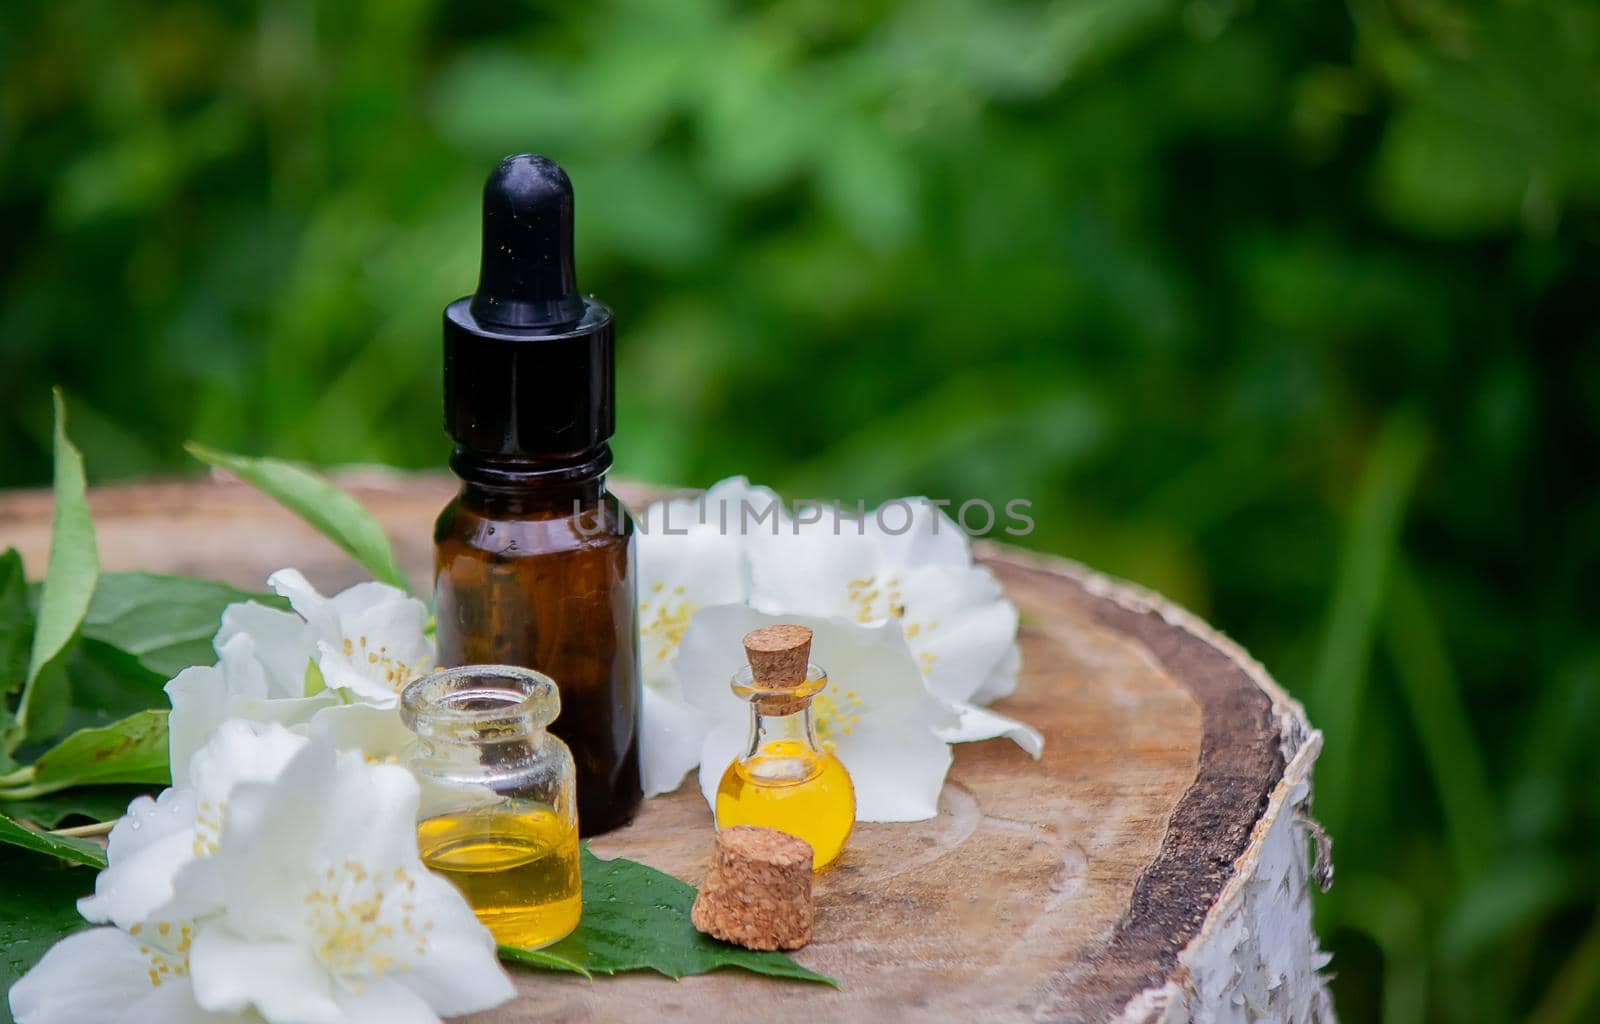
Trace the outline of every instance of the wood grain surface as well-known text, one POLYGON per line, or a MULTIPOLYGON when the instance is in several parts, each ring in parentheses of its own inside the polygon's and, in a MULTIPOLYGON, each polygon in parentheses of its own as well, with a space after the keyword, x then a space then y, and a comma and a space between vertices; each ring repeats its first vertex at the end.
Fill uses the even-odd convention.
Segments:
MULTIPOLYGON (((860 824, 840 861, 817 877, 815 940, 795 958, 840 980, 841 991, 724 971, 674 982, 644 973, 597 981, 533 972, 518 973, 519 1001, 471 1020, 480 1024, 543 1021, 690 1021, 1106 1020, 1117 1018, 1136 996, 1181 975, 1180 953, 1198 936, 1257 833, 1286 763, 1306 738, 1285 725, 1287 700, 1241 652, 1180 612, 1168 614, 1155 598, 1074 565, 985 544, 981 552, 1021 610, 1024 665, 1019 691, 996 708, 1036 726, 1047 739, 1038 763, 1004 740, 958 746, 937 818, 917 824, 860 824)), ((342 553, 277 507, 238 484, 212 481, 116 487, 91 493, 104 566, 202 575, 258 589, 271 569, 294 564, 325 589, 352 582, 362 574, 342 553)), ((698 884, 712 847, 712 818, 692 779, 677 792, 648 802, 632 826, 593 841, 597 855, 626 855, 698 884)), ((447 479, 374 474, 341 478, 383 522, 414 581, 427 583, 432 518, 453 491, 447 479)), ((0 546, 20 546, 33 577, 43 570, 48 541, 49 495, 21 492, 0 496, 0 546)))

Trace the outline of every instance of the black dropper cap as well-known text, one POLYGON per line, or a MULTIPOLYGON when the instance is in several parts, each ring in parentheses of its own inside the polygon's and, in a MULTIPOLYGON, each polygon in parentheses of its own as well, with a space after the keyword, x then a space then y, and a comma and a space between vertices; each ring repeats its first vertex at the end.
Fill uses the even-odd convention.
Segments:
POLYGON ((612 315, 604 305, 584 298, 577 289, 573 250, 573 193, 570 179, 553 160, 524 153, 504 159, 489 176, 484 188, 481 268, 477 293, 448 305, 444 314, 444 390, 446 431, 466 455, 542 463, 610 459, 604 444, 614 431, 614 369, 612 315))

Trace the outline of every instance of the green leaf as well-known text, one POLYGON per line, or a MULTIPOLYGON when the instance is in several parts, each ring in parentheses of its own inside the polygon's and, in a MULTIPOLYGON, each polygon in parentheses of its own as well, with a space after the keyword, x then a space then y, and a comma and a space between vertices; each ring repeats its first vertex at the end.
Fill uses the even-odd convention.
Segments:
POLYGON ((110 645, 83 638, 68 654, 62 665, 70 681, 71 705, 60 733, 109 725, 139 711, 168 708, 170 702, 163 689, 168 679, 145 668, 135 656, 110 645))
POLYGON ((0 694, 11 692, 25 683, 33 626, 33 617, 29 606, 27 588, 22 559, 18 551, 13 548, 0 555, 0 694))
POLYGON ((605 861, 591 854, 586 843, 582 849, 583 916, 577 929, 566 938, 536 951, 501 946, 502 959, 546 969, 571 971, 587 975, 647 969, 675 979, 731 966, 764 975, 838 985, 835 980, 807 969, 783 954, 751 951, 714 940, 695 929, 689 918, 697 890, 675 878, 640 863, 621 858, 605 861))
POLYGON ((1356 791, 1357 770, 1362 761, 1362 720, 1373 641, 1387 597, 1393 562, 1400 547, 1401 529, 1429 444, 1428 430, 1409 409, 1390 413, 1377 435, 1366 469, 1356 490, 1307 704, 1326 737, 1317 790, 1317 813, 1331 836, 1342 837, 1361 796, 1356 791))
POLYGON ((215 664, 217 657, 212 645, 224 609, 230 604, 251 601, 287 609, 287 602, 275 596, 242 591, 222 582, 142 572, 119 572, 102 575, 82 626, 82 636, 109 644, 137 657, 139 663, 166 681, 190 666, 215 664))
POLYGON ((504 961, 517 963, 546 969, 578 973, 592 980, 593 975, 582 963, 569 957, 551 953, 546 949, 532 950, 512 946, 500 945, 498 949, 500 958, 504 961))
POLYGON ((84 839, 35 831, 24 826, 4 814, 0 814, 0 842, 58 858, 75 864, 102 869, 108 864, 104 847, 84 839))
POLYGON ((260 490, 296 514, 352 556, 373 574, 373 578, 410 592, 409 583, 395 559, 388 540, 381 527, 360 503, 319 475, 301 466, 275 459, 246 457, 218 451, 190 441, 186 449, 202 461, 231 473, 260 490))
POLYGON ((144 710, 108 726, 77 730, 34 761, 34 786, 55 790, 83 784, 136 783, 169 784, 167 710, 144 710))
POLYGON ((47 671, 75 636, 89 605, 99 573, 99 562, 93 525, 85 499, 86 488, 82 457, 67 436, 65 402, 59 390, 54 393, 55 415, 54 454, 54 512, 47 571, 42 590, 24 688, 12 727, 8 730, 6 750, 13 750, 25 738, 42 739, 54 732, 65 716, 68 698, 65 674, 47 671))
POLYGON ((138 796, 151 794, 157 788, 152 784, 132 785, 80 786, 56 793, 33 798, 6 802, 3 806, 5 812, 14 818, 46 828, 54 828, 73 818, 82 818, 94 822, 110 821, 123 816, 129 803, 138 796))
MULTIPOLYGON (((8 992, 17 979, 36 963, 55 942, 90 926, 77 912, 76 899, 93 891, 94 875, 84 868, 41 859, 36 855, 19 849, 0 847, 0 991, 8 992)), ((7 1024, 12 1020, 7 999, 0 999, 0 1022, 7 1024)))
POLYGON ((86 784, 135 783, 166 784, 170 782, 167 742, 167 711, 145 710, 107 726, 78 730, 44 753, 27 769, 6 777, 9 787, 0 791, 0 799, 26 799, 86 784))
POLYGON ((1406 700, 1442 811, 1449 850, 1461 881, 1473 881, 1487 870, 1500 842, 1494 824, 1499 821, 1482 747, 1473 728, 1450 652, 1430 603, 1427 592, 1404 560, 1397 559, 1393 572, 1389 612, 1385 624, 1385 641, 1402 693, 1406 700))
MULTIPOLYGON (((15 720, 5 696, 21 688, 26 680, 34 619, 20 553, 13 548, 0 557, 0 737, 9 741, 15 730, 15 720)), ((16 766, 5 745, 0 745, 0 773, 8 772, 16 766)))

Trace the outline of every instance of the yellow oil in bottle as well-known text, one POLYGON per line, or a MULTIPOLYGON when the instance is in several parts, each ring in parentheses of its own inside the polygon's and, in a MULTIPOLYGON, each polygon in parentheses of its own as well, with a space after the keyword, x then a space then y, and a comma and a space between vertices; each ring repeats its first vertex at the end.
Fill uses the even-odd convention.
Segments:
POLYGON ((719 828, 745 824, 772 828, 805 839, 814 850, 814 869, 819 870, 839 855, 852 829, 855 816, 854 788, 843 765, 832 753, 819 753, 800 740, 777 740, 762 745, 755 756, 731 763, 720 781, 714 812, 719 828))
POLYGON ((534 949, 559 940, 577 927, 582 910, 577 825, 541 807, 524 809, 495 808, 442 815, 425 820, 418 827, 420 854, 425 865, 449 879, 466 897, 478 917, 500 944, 534 949))

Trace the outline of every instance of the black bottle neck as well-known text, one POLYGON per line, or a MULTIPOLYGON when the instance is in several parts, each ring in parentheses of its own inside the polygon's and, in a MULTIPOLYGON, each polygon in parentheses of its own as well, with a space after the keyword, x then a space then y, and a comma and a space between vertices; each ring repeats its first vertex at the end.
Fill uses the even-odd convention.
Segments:
POLYGON ((460 449, 541 467, 553 460, 569 461, 600 451, 615 431, 613 330, 611 312, 598 302, 588 302, 580 322, 552 332, 503 328, 474 319, 468 298, 448 305, 444 313, 443 379, 445 432, 460 449))
POLYGON ((510 514, 569 511, 598 504, 605 492, 605 475, 612 464, 612 454, 607 443, 596 448, 564 459, 529 459, 479 453, 457 446, 450 457, 450 467, 463 484, 462 499, 475 508, 510 514))

